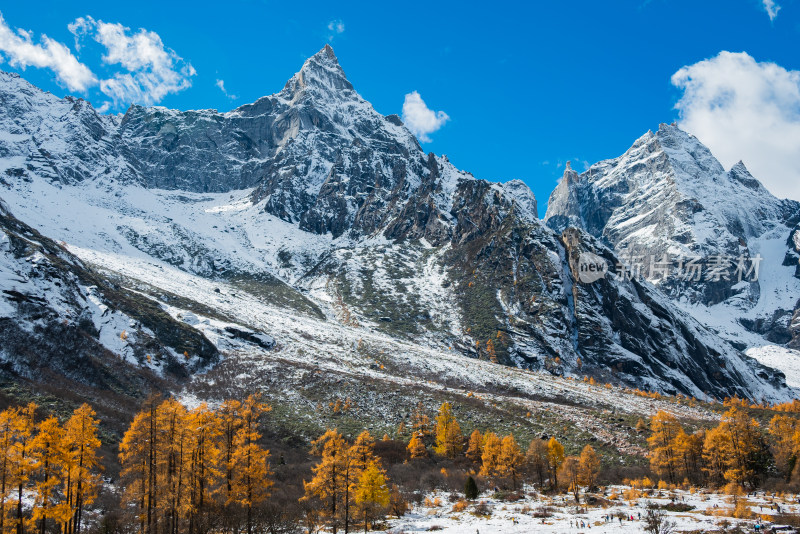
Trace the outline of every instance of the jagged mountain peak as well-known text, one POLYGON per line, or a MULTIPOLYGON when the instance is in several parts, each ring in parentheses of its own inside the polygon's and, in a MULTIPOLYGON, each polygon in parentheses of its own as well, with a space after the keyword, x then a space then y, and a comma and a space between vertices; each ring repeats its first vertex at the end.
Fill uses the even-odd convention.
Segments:
POLYGON ((293 76, 287 83, 284 89, 294 100, 298 97, 309 90, 313 92, 321 92, 327 96, 348 97, 357 97, 353 87, 344 73, 332 48, 327 43, 320 51, 309 58, 305 61, 300 71, 293 76))

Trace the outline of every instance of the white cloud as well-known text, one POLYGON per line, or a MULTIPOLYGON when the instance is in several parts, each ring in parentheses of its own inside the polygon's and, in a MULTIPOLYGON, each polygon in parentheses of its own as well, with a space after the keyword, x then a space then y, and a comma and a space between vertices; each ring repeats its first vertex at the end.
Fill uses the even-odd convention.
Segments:
POLYGON ((120 65, 125 71, 114 73, 111 77, 100 81, 100 90, 114 101, 114 105, 136 103, 151 105, 159 102, 168 94, 177 93, 191 86, 191 77, 196 74, 195 69, 172 50, 165 47, 159 35, 154 32, 141 29, 134 33, 129 28, 117 23, 106 23, 87 16, 76 19, 69 27, 78 42, 84 35, 89 35, 107 50, 102 60, 105 65, 120 65))
POLYGON ((433 110, 429 109, 417 91, 413 91, 412 93, 406 94, 402 110, 402 118, 407 128, 423 142, 430 142, 431 140, 428 135, 438 130, 449 120, 449 116, 443 111, 434 112, 433 110))
POLYGON ((72 91, 84 91, 97 83, 97 78, 87 66, 78 61, 67 46, 44 35, 41 36, 40 44, 33 43, 32 33, 21 29, 14 31, 7 25, 0 12, 0 63, 5 59, 11 66, 24 69, 29 66, 49 69, 54 72, 58 81, 72 91))
POLYGON ((328 41, 332 41, 336 35, 342 34, 345 30, 345 23, 341 20, 333 20, 328 23, 327 27, 330 33, 328 37, 328 41))
POLYGON ((238 97, 237 95, 229 94, 225 87, 224 82, 225 81, 221 79, 217 79, 215 83, 216 86, 222 91, 225 96, 232 100, 236 100, 238 97))
POLYGON ((770 19, 771 22, 777 17, 778 13, 781 8, 780 6, 776 4, 774 0, 762 0, 762 4, 770 19))
POLYGON ((759 62, 746 53, 734 53, 723 51, 715 57, 682 68, 672 76, 672 83, 685 91, 676 106, 680 113, 679 127, 699 137, 725 166, 729 167, 741 159, 753 174, 776 196, 800 200, 800 72, 787 70, 775 63, 759 62))

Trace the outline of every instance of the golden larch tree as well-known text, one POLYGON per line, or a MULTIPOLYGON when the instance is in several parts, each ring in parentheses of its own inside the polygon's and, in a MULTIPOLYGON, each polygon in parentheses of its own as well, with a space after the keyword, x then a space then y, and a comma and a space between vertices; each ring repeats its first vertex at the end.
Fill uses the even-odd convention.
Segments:
POLYGON ((579 483, 581 467, 580 466, 580 460, 574 456, 570 456, 565 458, 559 470, 562 482, 567 488, 567 490, 572 492, 576 502, 579 503, 579 491, 580 487, 579 483))
POLYGON ((579 459, 579 483, 586 486, 590 489, 594 488, 597 475, 600 469, 600 457, 590 445, 586 445, 581 452, 579 459))
POLYGON ((414 433, 411 438, 408 444, 407 449, 412 459, 423 458, 427 457, 428 453, 422 438, 421 434, 414 433))
POLYGON ((240 413, 241 422, 235 436, 232 460, 234 467, 232 481, 231 500, 246 509, 247 534, 252 534, 252 510, 253 506, 263 502, 269 495, 273 481, 269 478, 272 474, 268 465, 269 451, 261 447, 258 442, 261 437, 259 430, 259 423, 261 416, 271 409, 268 405, 261 403, 258 396, 251 395, 242 403, 240 413))
POLYGON ((482 454, 483 444, 483 438, 479 430, 475 429, 472 433, 468 441, 467 449, 465 455, 469 460, 476 464, 480 463, 482 454))
POLYGON ((437 454, 453 459, 460 453, 463 447, 463 436, 461 432, 460 426, 454 416, 452 408, 449 402, 443 402, 440 407, 436 422, 435 432, 436 442, 434 450, 437 454))
POLYGON ((531 442, 526 453, 526 461, 531 472, 536 475, 539 483, 539 487, 543 488, 547 474, 549 470, 548 453, 548 444, 544 439, 534 438, 531 442))
POLYGON ((390 493, 385 475, 375 462, 372 462, 360 475, 355 495, 355 500, 364 522, 364 532, 367 533, 370 523, 376 519, 384 509, 388 506, 390 498, 390 493))
POLYGON ((14 438, 11 445, 10 455, 11 459, 10 466, 11 482, 16 494, 12 504, 17 509, 14 518, 14 527, 17 534, 24 534, 25 518, 23 513, 24 491, 34 470, 35 462, 32 452, 32 443, 35 430, 35 413, 37 406, 30 402, 27 406, 16 412, 14 438))
POLYGON ((672 414, 659 410, 651 419, 650 426, 652 434, 647 440, 650 448, 650 464, 654 471, 674 484, 676 482, 677 460, 674 440, 681 430, 681 426, 672 414))
POLYGON ((502 449, 502 441, 494 432, 485 432, 483 439, 483 450, 481 458, 481 465, 480 476, 494 476, 498 473, 500 457, 502 449))
POLYGON ((65 432, 56 417, 50 417, 38 424, 38 430, 32 444, 32 455, 34 459, 34 477, 36 481, 34 489, 34 504, 32 514, 32 520, 34 524, 38 524, 40 534, 46 534, 48 527, 48 521, 53 521, 56 525, 60 525, 67 521, 70 511, 66 503, 61 500, 58 490, 63 484, 62 477, 67 458, 65 438, 65 432))
POLYGON ((497 474, 502 477, 511 479, 512 483, 512 488, 515 492, 517 488, 517 483, 523 469, 525 457, 516 441, 512 435, 507 435, 502 439, 500 452, 498 460, 498 467, 497 474))
POLYGON ((101 443, 97 435, 99 421, 95 419, 96 413, 88 404, 84 404, 75 410, 65 424, 65 442, 67 451, 69 471, 68 477, 71 482, 72 493, 68 498, 71 511, 71 519, 68 523, 69 530, 68 534, 80 534, 82 526, 82 515, 85 508, 93 503, 97 495, 101 480, 97 472, 100 468, 99 458, 97 453, 101 443))
POLYGON ((548 468, 551 479, 551 485, 554 489, 558 487, 558 472, 565 458, 564 446, 554 438, 556 437, 551 437, 547 444, 547 458, 548 468))
POLYGON ((785 415, 775 415, 771 420, 769 425, 768 432, 772 440, 772 451, 776 467, 783 477, 788 483, 796 465, 798 456, 795 436, 798 431, 798 419, 785 415))
POLYGON ((349 448, 343 437, 335 429, 328 431, 312 443, 312 453, 318 453, 321 457, 319 463, 312 468, 313 477, 310 482, 304 482, 305 495, 302 499, 318 498, 324 506, 323 514, 328 520, 330 526, 335 534, 339 525, 339 520, 342 513, 341 509, 346 499, 346 495, 350 490, 349 486, 351 482, 348 478, 348 471, 350 467, 349 448))

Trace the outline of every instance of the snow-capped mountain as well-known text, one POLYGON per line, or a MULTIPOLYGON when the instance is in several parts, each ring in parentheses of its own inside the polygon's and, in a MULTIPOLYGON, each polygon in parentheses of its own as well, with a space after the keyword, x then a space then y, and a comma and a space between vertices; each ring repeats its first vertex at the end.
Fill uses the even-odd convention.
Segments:
MULTIPOLYGON (((395 365, 419 346, 429 347, 429 357, 451 362, 453 354, 557 375, 592 376, 605 382, 697 396, 743 395, 754 399, 783 400, 795 394, 783 383, 783 375, 748 358, 645 282, 607 277, 590 284, 579 281, 580 255, 589 251, 613 265, 620 261, 606 243, 591 236, 592 229, 555 231, 537 220, 535 197, 523 182, 490 183, 455 168, 445 157, 426 154, 397 116, 382 116, 352 88, 329 45, 305 63, 280 92, 226 113, 131 107, 123 117, 100 116, 82 99, 58 99, 7 73, 0 77, 0 194, 15 216, 48 237, 63 242, 66 249, 119 286, 151 299, 165 315, 191 326, 225 357, 247 350, 268 350, 268 357, 308 364, 308 351, 320 351, 343 336, 357 353, 368 338, 394 345, 395 365), (310 331, 320 340, 309 347, 310 331)), ((20 321, 16 304, 3 296, 2 314, 20 321)), ((109 341, 104 347, 114 353, 119 348, 109 341)))
MULTIPOLYGON (((796 313, 800 296, 800 266, 798 260, 797 224, 800 217, 800 203, 776 198, 738 162, 727 173, 709 150, 696 138, 674 126, 662 124, 657 131, 644 134, 623 156, 595 164, 581 174, 568 169, 550 198, 545 219, 549 226, 559 231, 571 226, 583 229, 614 249, 618 255, 629 262, 638 262, 643 274, 681 308, 718 332, 741 349, 756 349, 769 343, 785 345, 797 337, 796 313), (665 259, 671 271, 649 268, 665 259), (689 271, 687 265, 693 260, 702 267, 698 270, 689 271), (742 258, 744 270, 737 273, 742 258), (726 262, 724 269, 719 263, 721 258, 726 262)), ((786 352, 784 358, 799 359, 800 355, 786 352)))

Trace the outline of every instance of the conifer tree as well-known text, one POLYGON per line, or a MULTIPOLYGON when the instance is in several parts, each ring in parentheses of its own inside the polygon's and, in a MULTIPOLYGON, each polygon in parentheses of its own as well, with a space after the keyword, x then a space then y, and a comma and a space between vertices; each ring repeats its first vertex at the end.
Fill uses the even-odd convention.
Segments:
POLYGON ((37 406, 31 402, 27 406, 16 412, 14 438, 11 445, 11 455, 10 469, 11 480, 16 492, 14 503, 16 510, 14 521, 15 530, 17 534, 24 534, 25 520, 23 514, 24 490, 31 477, 35 463, 32 453, 32 442, 35 429, 35 413, 37 406))
POLYGON ((377 518, 381 511, 389 504, 390 494, 385 476, 378 466, 375 462, 370 462, 368 466, 362 472, 359 478, 358 485, 355 495, 355 500, 361 512, 364 523, 364 532, 367 533, 370 522, 377 518))
POLYGON ((241 423, 240 413, 241 409, 241 402, 234 400, 227 400, 221 406, 219 412, 222 434, 222 442, 220 459, 223 467, 224 479, 224 484, 220 489, 223 494, 223 500, 226 504, 232 502, 233 480, 233 473, 234 467, 233 460, 233 456, 235 444, 235 438, 241 423))
POLYGON ((12 476, 15 452, 12 446, 15 441, 19 424, 20 412, 19 408, 8 408, 0 413, 0 534, 6 534, 9 518, 9 506, 8 495, 13 485, 13 480, 12 476))
POLYGON ((157 483, 163 490, 163 496, 157 509, 159 518, 166 523, 161 531, 170 534, 177 534, 180 522, 188 513, 189 503, 187 498, 188 474, 187 465, 190 438, 188 425, 189 421, 188 410, 173 397, 162 402, 157 409, 156 421, 158 440, 161 446, 157 452, 156 460, 157 464, 157 483))
POLYGON ((96 472, 100 467, 97 452, 101 444, 97 436, 98 422, 95 418, 96 414, 88 404, 84 404, 75 410, 65 425, 65 441, 70 469, 68 476, 71 482, 72 491, 68 499, 72 513, 69 524, 69 534, 80 534, 82 526, 82 516, 84 508, 93 503, 97 495, 100 479, 96 472))
POLYGON ((674 441, 674 449, 685 478, 694 481, 700 481, 702 473, 702 465, 703 461, 702 457, 705 434, 703 429, 689 435, 681 429, 676 437, 674 441))
POLYGON ((515 492, 525 458, 520 448, 512 435, 507 435, 502 439, 500 452, 498 460, 498 467, 497 474, 502 477, 512 479, 512 488, 515 492))
POLYGON ((737 406, 733 406, 723 415, 721 424, 728 434, 729 438, 731 455, 725 477, 730 482, 734 482, 742 486, 748 486, 752 489, 756 487, 762 474, 766 472, 769 460, 765 444, 758 423, 737 406))
POLYGON ((795 437, 799 428, 798 419, 784 415, 775 415, 770 422, 768 431, 772 441, 772 450, 776 466, 786 482, 789 482, 796 465, 798 456, 795 437))
POLYGON ((552 489, 558 488, 558 472, 565 458, 564 447, 553 437, 551 437, 547 445, 547 454, 548 468, 550 473, 552 489))
POLYGON ((269 452, 261 447, 257 441, 262 437, 258 430, 260 417, 272 408, 260 402, 257 396, 251 395, 242 403, 240 411, 241 422, 235 436, 232 457, 233 470, 231 499, 246 509, 247 534, 252 534, 252 507, 264 501, 269 496, 269 488, 274 484, 270 478, 271 472, 268 465, 269 452))
POLYGON ((477 485, 473 477, 469 475, 465 483, 465 487, 464 491, 466 499, 470 500, 474 500, 478 497, 479 493, 477 485))
MULTIPOLYGON (((154 534, 157 515, 155 509, 158 503, 157 473, 158 451, 160 444, 157 428, 157 413, 159 398, 153 395, 144 402, 143 409, 135 416, 119 445, 119 458, 122 468, 120 473, 125 487, 122 501, 134 503, 138 510, 139 526, 140 534, 154 534)), ((71 480, 67 477, 65 492, 71 494, 71 480)))
POLYGON ((660 475, 667 478, 670 483, 675 483, 678 460, 675 451, 675 439, 681 430, 680 424, 672 414, 659 410, 651 420, 651 427, 652 435, 647 439, 650 447, 650 462, 653 469, 660 475))
POLYGON ((545 479, 549 470, 548 451, 547 443, 544 439, 533 438, 526 453, 526 460, 530 469, 537 477, 540 488, 544 487, 545 479))
POLYGON ((711 482, 718 485, 722 484, 727 468, 727 463, 731 453, 730 439, 724 428, 720 425, 706 432, 703 449, 704 468, 711 482))
POLYGON ((435 434, 436 438, 435 452, 440 455, 453 459, 461 452, 463 445, 463 437, 460 427, 453 414, 451 406, 448 401, 441 404, 437 418, 435 434))
POLYGON ((430 419, 425 412, 423 404, 419 401, 412 415, 412 434, 420 434, 423 440, 431 434, 430 419))
POLYGON ((420 434, 414 433, 411 438, 408 444, 407 448, 409 452, 412 459, 422 458, 427 457, 428 453, 420 434))
POLYGON ((483 452, 481 457, 482 465, 480 472, 480 476, 494 476, 498 473, 501 453, 502 449, 502 441, 495 433, 491 432, 484 433, 483 452))
POLYGON ((567 491, 571 491, 573 493, 576 503, 579 503, 579 481, 581 468, 579 458, 572 456, 565 458, 559 470, 562 481, 567 486, 567 491))
POLYGON ((204 402, 189 413, 190 443, 189 493, 190 497, 189 520, 189 534, 194 533, 201 518, 205 516, 209 508, 213 503, 213 490, 221 475, 219 460, 221 453, 219 445, 219 440, 222 434, 220 418, 204 402))
POLYGON ((600 469, 600 459, 598 455, 590 445, 586 445, 583 449, 578 460, 580 465, 578 482, 586 486, 590 489, 594 487, 597 475, 600 469))
POLYGON ((318 452, 321 457, 320 462, 312 468, 314 476, 310 482, 304 482, 305 495, 303 499, 317 498, 325 505, 324 514, 328 519, 330 525, 335 534, 339 525, 342 504, 345 500, 345 496, 349 491, 349 484, 346 471, 349 467, 349 449, 343 437, 335 430, 329 430, 312 443, 312 451, 318 452))
POLYGON ((374 453, 374 446, 375 442, 368 430, 363 430, 357 437, 353 443, 352 450, 353 459, 355 468, 362 471, 371 465, 377 463, 377 459, 374 453))
POLYGON ((480 463, 482 454, 483 444, 483 438, 480 432, 476 428, 472 433, 469 438, 467 450, 465 454, 467 458, 475 464, 480 463))
POLYGON ((32 518, 34 524, 39 524, 39 534, 46 534, 49 519, 59 525, 63 523, 69 518, 69 508, 61 500, 57 490, 63 484, 62 475, 67 454, 65 440, 65 433, 57 418, 51 416, 38 424, 38 431, 32 443, 32 454, 34 461, 34 472, 36 480, 34 504, 32 518))

